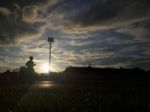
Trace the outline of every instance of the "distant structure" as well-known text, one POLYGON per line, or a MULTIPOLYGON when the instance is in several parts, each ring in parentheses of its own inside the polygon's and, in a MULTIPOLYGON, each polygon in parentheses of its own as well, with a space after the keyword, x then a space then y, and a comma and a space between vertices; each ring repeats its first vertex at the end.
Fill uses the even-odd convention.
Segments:
POLYGON ((48 37, 49 47, 49 74, 51 70, 50 69, 51 57, 51 53, 52 43, 54 42, 54 38, 52 37, 48 37))

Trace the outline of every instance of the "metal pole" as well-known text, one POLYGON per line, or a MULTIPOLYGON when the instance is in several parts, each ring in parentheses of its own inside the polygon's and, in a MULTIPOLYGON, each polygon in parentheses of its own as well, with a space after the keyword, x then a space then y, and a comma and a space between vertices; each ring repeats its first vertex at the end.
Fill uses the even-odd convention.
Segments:
POLYGON ((51 42, 48 43, 50 44, 49 48, 50 46, 49 51, 49 74, 51 70, 50 69, 51 57, 51 42))
POLYGON ((51 58, 51 54, 52 42, 54 42, 54 38, 50 37, 48 37, 49 47, 49 75, 50 73, 51 69, 50 71, 51 58))

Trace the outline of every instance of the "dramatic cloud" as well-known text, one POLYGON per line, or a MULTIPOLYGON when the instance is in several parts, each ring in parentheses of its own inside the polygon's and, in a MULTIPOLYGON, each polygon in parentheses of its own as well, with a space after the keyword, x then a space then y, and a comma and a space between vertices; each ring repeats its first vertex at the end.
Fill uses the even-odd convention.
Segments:
POLYGON ((127 26, 127 27, 122 28, 118 29, 117 33, 118 32, 120 32, 120 33, 132 35, 134 37, 135 37, 136 40, 143 41, 150 41, 150 32, 149 34, 150 28, 150 21, 149 23, 150 18, 149 20, 138 22, 135 23, 127 26))
POLYGON ((114 1, 110 0, 105 1, 99 0, 89 8, 89 9, 78 14, 75 19, 75 22, 79 23, 84 26, 88 26, 94 24, 109 25, 113 25, 114 23, 118 23, 127 21, 136 20, 139 18, 145 18, 145 19, 150 17, 149 15, 150 11, 149 5, 149 0, 125 0, 127 1, 121 0, 116 0, 114 4, 114 1))
POLYGON ((46 63, 48 59, 48 50, 49 46, 47 41, 47 37, 51 36, 55 38, 52 51, 52 64, 59 69, 63 69, 68 66, 87 66, 90 62, 93 66, 106 67, 137 67, 137 65, 142 68, 149 69, 150 65, 149 59, 150 55, 150 33, 149 35, 150 27, 150 13, 149 0, 81 0, 14 0, 1 0, 0 3, 0 60, 2 61, 0 64, 0 69, 5 70, 8 68, 16 67, 23 66, 28 56, 33 55, 37 64, 37 70, 42 63, 46 63))
POLYGON ((32 34, 36 34, 37 33, 39 29, 38 28, 40 27, 40 23, 38 26, 38 23, 32 24, 30 24, 20 21, 13 20, 13 17, 12 20, 6 19, 4 20, 0 19, 1 20, 0 31, 0 42, 1 44, 12 43, 18 38, 24 37, 25 35, 27 36, 32 34))
POLYGON ((23 15, 22 16, 24 21, 29 22, 31 22, 37 19, 38 13, 38 7, 35 5, 28 5, 30 6, 25 6, 23 9, 23 15))

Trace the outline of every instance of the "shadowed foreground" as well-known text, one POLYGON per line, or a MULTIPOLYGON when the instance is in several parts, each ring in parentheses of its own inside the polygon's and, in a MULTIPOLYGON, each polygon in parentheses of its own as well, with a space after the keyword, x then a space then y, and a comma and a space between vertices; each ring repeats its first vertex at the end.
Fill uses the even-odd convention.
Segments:
POLYGON ((82 84, 77 86, 69 84, 56 84, 52 82, 48 81, 39 81, 32 85, 26 85, 22 86, 20 85, 12 87, 1 87, 0 90, 0 100, 1 98, 0 104, 1 108, 0 108, 2 112, 76 112, 74 111, 79 112, 79 111, 84 112, 134 112, 132 111, 141 112, 149 112, 150 110, 150 90, 148 87, 140 86, 142 87, 136 86, 117 86, 117 87, 110 84, 104 85, 106 84, 101 83, 101 85, 86 85, 82 84))

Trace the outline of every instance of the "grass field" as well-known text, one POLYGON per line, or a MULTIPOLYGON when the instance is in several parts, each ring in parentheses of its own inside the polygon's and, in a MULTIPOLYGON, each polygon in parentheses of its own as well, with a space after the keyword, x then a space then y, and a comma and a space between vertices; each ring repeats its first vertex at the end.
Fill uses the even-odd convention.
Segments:
POLYGON ((145 88, 131 87, 133 88, 127 87, 120 88, 112 87, 89 88, 79 87, 81 86, 76 87, 62 88, 33 88, 29 86, 23 86, 19 85, 17 86, 1 87, 0 90, 0 112, 149 112, 150 110, 150 90, 149 88, 145 88))

